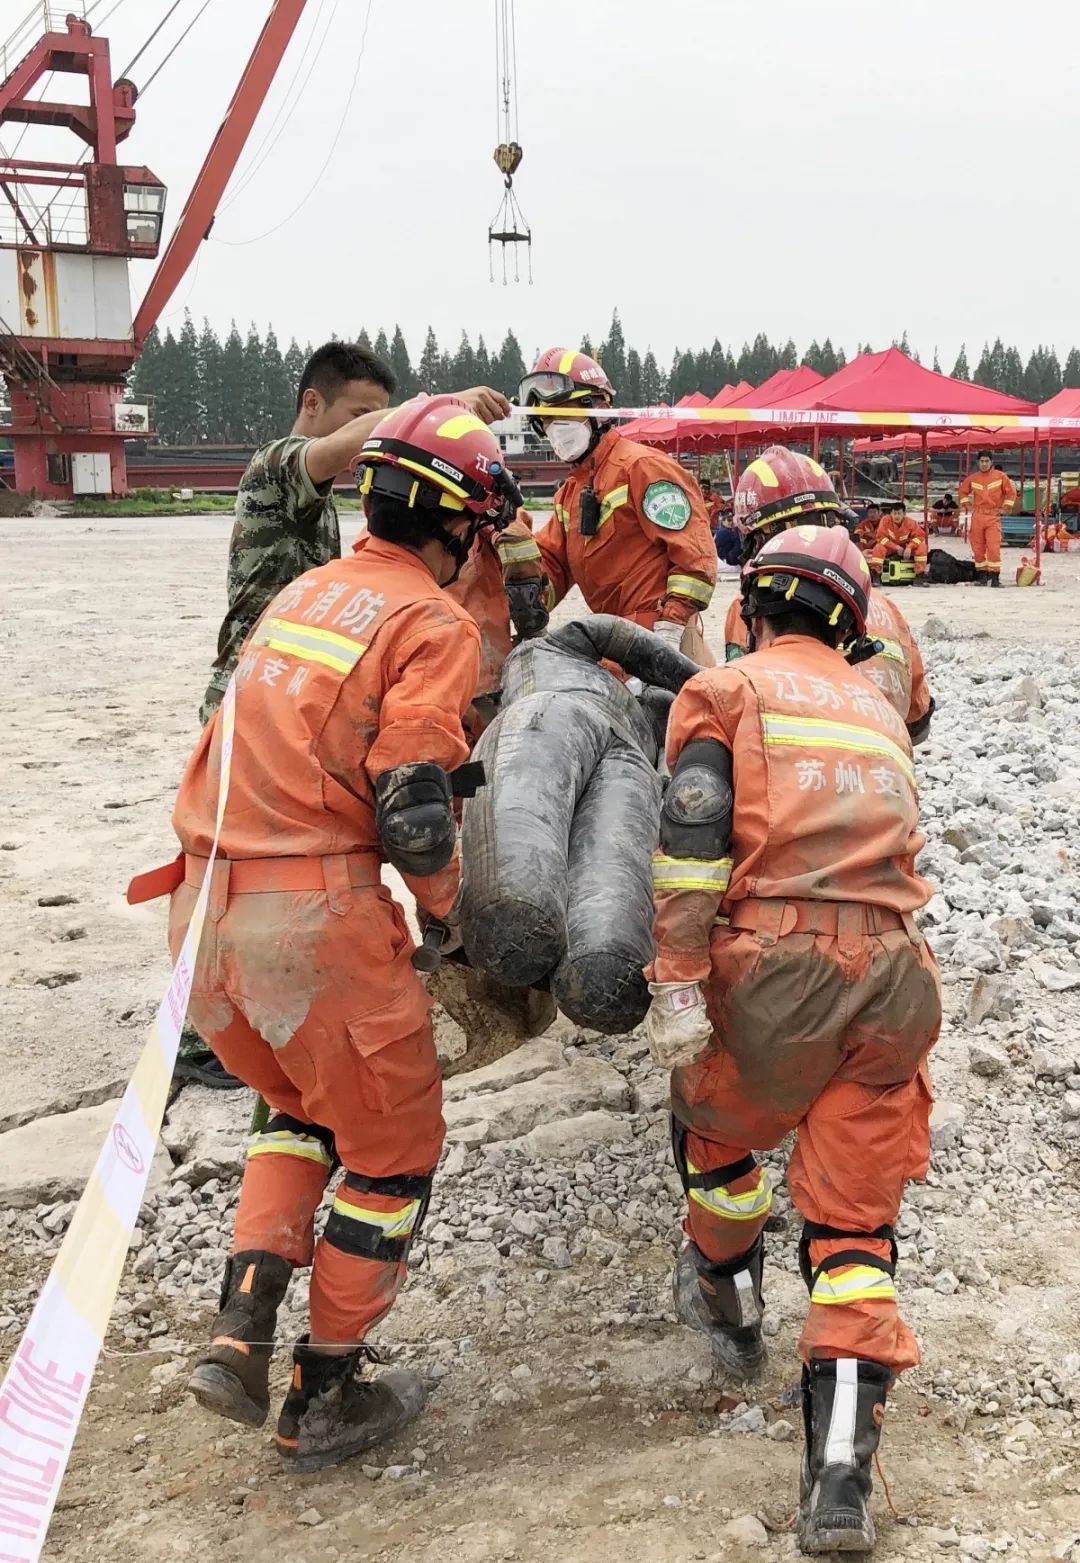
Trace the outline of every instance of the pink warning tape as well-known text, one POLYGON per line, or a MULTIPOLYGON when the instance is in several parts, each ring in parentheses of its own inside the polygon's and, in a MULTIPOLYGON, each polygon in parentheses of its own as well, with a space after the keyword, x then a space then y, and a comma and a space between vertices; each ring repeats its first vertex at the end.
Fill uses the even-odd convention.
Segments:
POLYGON ((229 782, 233 738, 235 695, 231 681, 221 706, 221 760, 216 829, 209 862, 184 943, 135 1068, 64 1239, 0 1387, 0 1563, 38 1563, 95 1370, 145 1190, 191 990, 229 782))

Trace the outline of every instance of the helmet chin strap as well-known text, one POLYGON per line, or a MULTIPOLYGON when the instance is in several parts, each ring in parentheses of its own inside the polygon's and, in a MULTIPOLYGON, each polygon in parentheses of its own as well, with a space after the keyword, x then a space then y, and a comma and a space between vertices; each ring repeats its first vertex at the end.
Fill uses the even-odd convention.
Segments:
POLYGON ((474 542, 479 532, 482 518, 472 517, 469 528, 465 536, 456 536, 444 526, 432 527, 432 539, 438 542, 455 563, 454 573, 447 579, 439 584, 444 587, 454 584, 458 579, 463 568, 469 557, 474 542))
POLYGON ((610 424, 604 421, 588 419, 591 432, 590 442, 585 452, 576 465, 590 457, 610 424))

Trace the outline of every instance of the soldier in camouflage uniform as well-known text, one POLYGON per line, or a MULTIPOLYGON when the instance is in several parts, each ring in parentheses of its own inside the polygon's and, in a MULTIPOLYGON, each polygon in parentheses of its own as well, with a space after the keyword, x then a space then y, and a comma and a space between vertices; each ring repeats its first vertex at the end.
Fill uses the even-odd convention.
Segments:
MULTIPOLYGON (((219 633, 217 654, 200 711, 204 725, 220 704, 246 638, 277 593, 300 575, 341 556, 340 529, 332 492, 334 478, 352 467, 388 405, 396 384, 390 367, 373 353, 356 345, 333 341, 319 348, 305 366, 298 389, 296 418, 291 433, 256 450, 241 480, 237 494, 227 573, 228 608, 219 633)), ((191 1027, 184 1028, 176 1074, 219 1088, 237 1088, 240 1083, 227 1074, 191 1027)), ((510 404, 487 386, 454 393, 488 424, 507 414, 510 404)))

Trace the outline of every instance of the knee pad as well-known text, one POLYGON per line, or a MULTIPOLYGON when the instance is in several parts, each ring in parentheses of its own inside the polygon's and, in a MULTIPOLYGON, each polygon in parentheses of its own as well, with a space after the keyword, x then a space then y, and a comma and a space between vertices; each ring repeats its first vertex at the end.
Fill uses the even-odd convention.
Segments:
POLYGON ((674 1160, 686 1196, 718 1218, 734 1221, 764 1219, 768 1215, 772 1202, 772 1188, 752 1152, 733 1162, 707 1172, 698 1171, 688 1160, 685 1147, 687 1129, 672 1116, 671 1127, 674 1160), (736 1194, 729 1194, 726 1185, 755 1171, 760 1171, 756 1187, 736 1194))
POLYGON ((270 1117, 264 1129, 254 1137, 247 1151, 248 1158, 262 1154, 284 1154, 324 1164, 328 1174, 338 1165, 333 1132, 319 1125, 306 1122, 286 1113, 277 1112, 270 1117))
POLYGON ((888 1224, 869 1232, 857 1232, 805 1220, 799 1246, 799 1268, 812 1303, 832 1305, 870 1298, 895 1298, 894 1278, 898 1254, 894 1228, 888 1224), (810 1246, 813 1240, 851 1240, 852 1246, 828 1256, 814 1268, 810 1256, 810 1246), (892 1256, 886 1261, 868 1249, 857 1245, 870 1239, 888 1241, 892 1256), (857 1267, 835 1281, 831 1280, 831 1271, 847 1267, 857 1267))
POLYGON ((406 1262, 413 1241, 424 1221, 430 1200, 433 1174, 394 1176, 376 1178, 348 1171, 340 1186, 355 1195, 368 1193, 409 1201, 401 1211, 385 1212, 365 1207, 361 1201, 355 1202, 336 1198, 325 1231, 325 1241, 344 1253, 385 1263, 406 1262))
POLYGON ((683 748, 665 792, 661 812, 660 835, 662 853, 676 858, 712 862, 724 859, 729 849, 734 802, 732 752, 716 740, 694 740, 683 748))

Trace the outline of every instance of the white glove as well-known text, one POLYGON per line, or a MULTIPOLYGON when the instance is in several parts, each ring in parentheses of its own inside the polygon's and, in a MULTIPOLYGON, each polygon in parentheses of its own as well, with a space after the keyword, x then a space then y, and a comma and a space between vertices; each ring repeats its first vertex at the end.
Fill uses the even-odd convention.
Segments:
POLYGON ((645 1031, 653 1061, 660 1067, 668 1069, 689 1065, 696 1060, 712 1038, 712 1027, 708 1018, 703 991, 699 983, 648 983, 652 1001, 645 1023, 645 1031))
POLYGON ((682 642, 686 626, 669 620, 660 619, 654 625, 653 632, 676 652, 681 652, 682 642))

